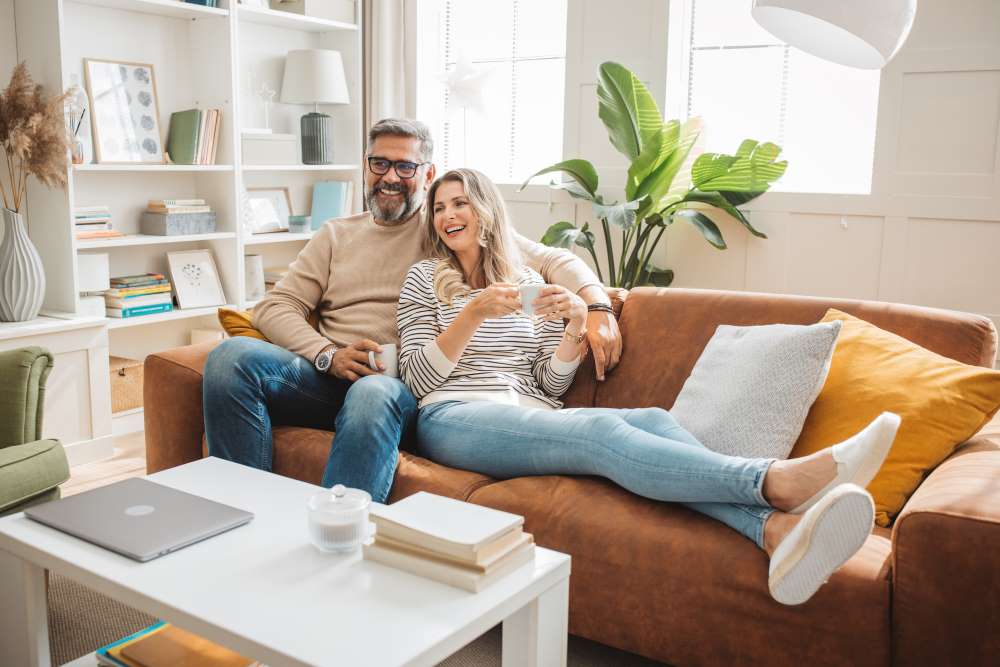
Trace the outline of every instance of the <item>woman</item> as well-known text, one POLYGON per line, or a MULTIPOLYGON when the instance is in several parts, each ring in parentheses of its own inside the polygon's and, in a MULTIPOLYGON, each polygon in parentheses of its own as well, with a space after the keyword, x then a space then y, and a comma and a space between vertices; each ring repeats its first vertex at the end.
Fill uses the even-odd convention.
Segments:
POLYGON ((579 297, 560 286, 544 285, 533 304, 535 317, 522 315, 519 287, 542 284, 541 276, 519 263, 503 201, 495 185, 478 171, 451 170, 431 185, 426 212, 428 240, 438 258, 419 262, 410 269, 401 292, 398 311, 401 377, 420 401, 417 434, 419 452, 438 463, 499 478, 549 474, 602 475, 636 494, 662 501, 679 502, 729 525, 770 554, 769 588, 774 599, 786 604, 803 603, 862 546, 872 527, 874 507, 865 487, 880 467, 898 428, 899 417, 886 412, 854 438, 806 458, 784 461, 731 457, 709 451, 661 408, 622 410, 596 408, 562 409, 558 399, 570 386, 582 354, 587 308, 579 297))

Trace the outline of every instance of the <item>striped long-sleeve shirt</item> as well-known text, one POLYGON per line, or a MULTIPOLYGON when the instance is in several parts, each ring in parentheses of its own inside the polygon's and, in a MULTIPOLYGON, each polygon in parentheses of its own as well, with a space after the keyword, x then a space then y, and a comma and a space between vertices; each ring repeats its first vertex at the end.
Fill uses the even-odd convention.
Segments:
MULTIPOLYGON (((553 355, 565 331, 562 321, 547 321, 518 314, 485 320, 475 333, 457 363, 450 361, 437 344, 436 338, 450 326, 467 303, 482 291, 474 290, 468 296, 457 297, 451 305, 439 301, 434 293, 433 278, 437 260, 424 260, 413 265, 406 276, 399 299, 397 321, 400 338, 399 364, 401 377, 420 401, 420 406, 447 400, 472 401, 483 400, 534 407, 557 409, 562 405, 558 398, 569 388, 580 360, 564 363, 553 355)), ((541 276, 525 266, 518 285, 543 284, 541 276)))

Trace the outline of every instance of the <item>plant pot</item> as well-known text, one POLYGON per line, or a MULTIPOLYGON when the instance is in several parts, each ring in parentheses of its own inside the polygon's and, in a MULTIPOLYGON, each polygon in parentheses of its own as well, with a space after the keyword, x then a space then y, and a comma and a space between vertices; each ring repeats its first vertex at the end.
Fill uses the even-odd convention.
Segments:
POLYGON ((29 238, 23 216, 19 213, 3 208, 4 235, 0 247, 0 321, 7 322, 27 321, 36 317, 41 307, 45 291, 45 278, 43 266, 39 254, 29 238))

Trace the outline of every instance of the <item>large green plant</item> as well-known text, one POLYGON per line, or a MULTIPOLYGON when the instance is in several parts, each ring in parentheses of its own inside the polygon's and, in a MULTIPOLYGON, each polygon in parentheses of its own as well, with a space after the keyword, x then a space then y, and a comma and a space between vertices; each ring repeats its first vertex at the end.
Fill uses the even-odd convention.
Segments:
POLYGON ((694 225, 711 245, 719 249, 727 248, 721 230, 704 212, 706 207, 719 209, 737 219, 751 234, 766 239, 737 207, 763 194, 784 173, 788 162, 775 162, 781 150, 777 145, 746 139, 734 155, 705 153, 692 160, 691 152, 700 131, 700 121, 696 117, 684 122, 664 119, 648 90, 632 72, 618 63, 606 62, 599 67, 599 116, 608 131, 610 143, 630 161, 623 202, 607 202, 598 191, 598 174, 592 163, 583 159, 570 159, 542 169, 527 179, 521 189, 534 177, 559 171, 569 178, 550 187, 566 190, 572 197, 591 202, 593 215, 600 220, 607 255, 604 269, 596 254, 595 235, 588 221, 580 227, 565 220, 550 226, 541 241, 546 245, 569 248, 575 244, 589 251, 602 281, 611 286, 629 288, 642 285, 668 286, 673 279, 673 271, 656 267, 651 260, 667 226, 680 219, 694 225), (611 230, 618 229, 617 260, 611 230))

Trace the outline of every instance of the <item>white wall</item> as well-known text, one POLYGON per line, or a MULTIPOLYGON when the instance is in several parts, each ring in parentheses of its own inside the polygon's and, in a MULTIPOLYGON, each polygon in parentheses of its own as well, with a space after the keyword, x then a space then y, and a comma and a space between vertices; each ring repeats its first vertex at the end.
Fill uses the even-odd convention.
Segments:
MULTIPOLYGON (((16 40, 14 26, 14 15, 13 0, 0 0, 0 90, 5 89, 9 82, 11 74, 17 63, 16 40)), ((8 193, 10 192, 10 185, 4 158, 0 155, 0 177, 8 193)), ((0 228, 0 240, 4 232, 0 228)))
MULTIPOLYGON (((665 253, 656 260, 676 271, 675 285, 886 300, 970 311, 990 316, 1000 325, 1000 14, 997 0, 920 0, 916 23, 906 46, 882 73, 872 194, 847 196, 771 193, 750 204, 750 219, 771 238, 764 240, 748 236, 733 220, 719 219, 730 249, 714 250, 688 225, 676 225, 668 232, 665 253)), ((596 112, 596 70, 603 60, 615 60, 632 69, 647 84, 663 109, 667 76, 667 0, 574 0, 570 5, 567 53, 565 156, 589 158, 601 171, 602 183, 620 185, 623 161, 609 144, 596 112)), ((511 208, 524 232, 536 238, 552 221, 594 221, 587 206, 576 206, 564 196, 549 195, 540 186, 517 195, 510 192, 511 208)))

